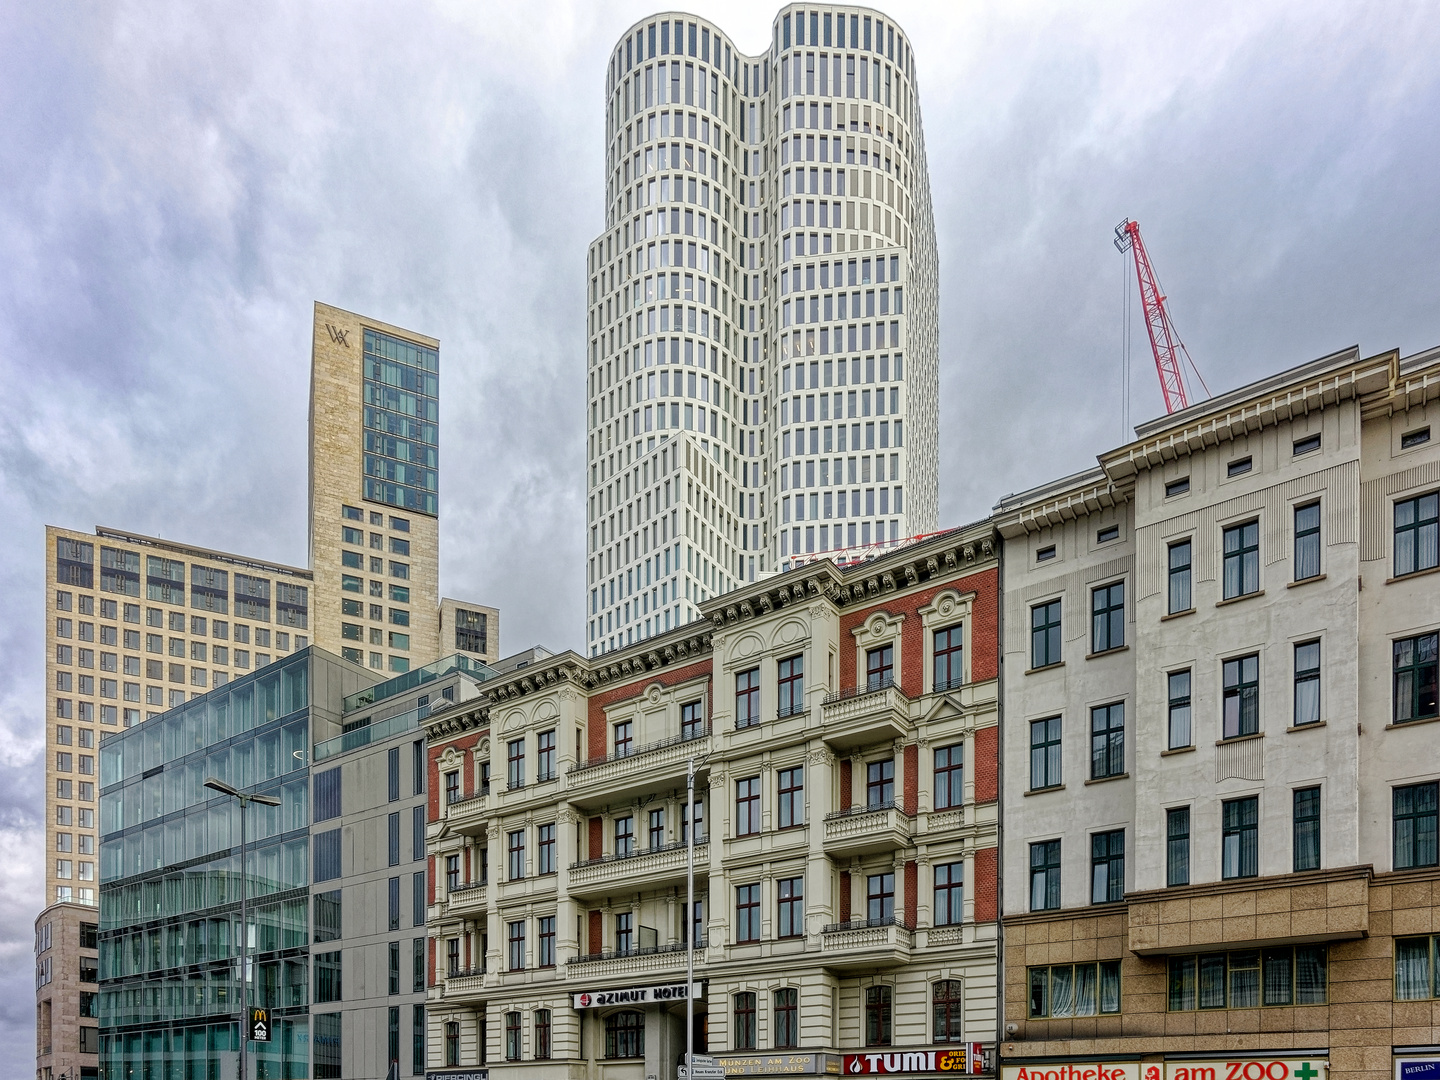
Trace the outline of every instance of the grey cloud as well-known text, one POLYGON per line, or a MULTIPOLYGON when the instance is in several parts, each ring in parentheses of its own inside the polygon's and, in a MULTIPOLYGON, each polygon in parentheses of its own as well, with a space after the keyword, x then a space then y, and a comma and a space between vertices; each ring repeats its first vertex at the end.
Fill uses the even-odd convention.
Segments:
MULTIPOLYGON (((0 851, 10 871, 0 886, 0 1072, 31 1069, 31 920, 41 901, 42 582, 42 526, 111 524, 303 564, 309 303, 320 298, 442 339, 444 591, 500 605, 505 647, 581 645, 583 579, 585 251, 602 224, 603 67, 613 40, 652 6, 620 4, 143 4, 105 6, 8 4, 0 25, 0 106, 7 123, 0 149, 0 492, 7 559, 0 566, 0 851)), ((1124 266, 1109 237, 1120 217, 1138 218, 1190 349, 1216 391, 1345 345, 1413 351, 1437 340, 1440 77, 1440 21, 1426 4, 1020 4, 895 3, 890 9, 916 41, 942 261, 942 521, 982 517, 997 496, 1074 469, 1120 440, 1119 345, 1124 266)), ((751 51, 763 49, 776 5, 745 2, 703 8, 751 51)), ((1161 407, 1139 322, 1134 323, 1133 421, 1161 407)))

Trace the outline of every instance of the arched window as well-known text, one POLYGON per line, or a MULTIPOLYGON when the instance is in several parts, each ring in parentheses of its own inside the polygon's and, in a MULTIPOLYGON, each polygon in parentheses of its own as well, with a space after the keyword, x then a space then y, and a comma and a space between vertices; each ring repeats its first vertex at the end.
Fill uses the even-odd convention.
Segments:
POLYGON ((890 1046, 892 1041, 892 987, 882 985, 865 988, 865 1024, 866 1046, 870 1047, 883 1046, 890 1046))
POLYGON ((644 1056, 644 1014, 636 1011, 614 1013, 605 1019, 605 1055, 606 1059, 636 1058, 644 1056))
POLYGON ((959 1042, 964 1041, 962 1018, 962 996, 963 984, 958 980, 940 980, 933 984, 934 1041, 938 1043, 959 1042))
POLYGON ((776 990, 774 994, 774 1049, 794 1049, 798 1047, 798 989, 786 987, 776 990))
POLYGON ((444 1046, 445 1062, 447 1066, 459 1066, 460 1026, 458 1022, 450 1021, 445 1024, 444 1031, 444 1046))
POLYGON ((756 1048, 756 1019, 757 995, 753 992, 740 992, 733 996, 734 1029, 733 1048, 737 1050, 751 1050, 756 1048))

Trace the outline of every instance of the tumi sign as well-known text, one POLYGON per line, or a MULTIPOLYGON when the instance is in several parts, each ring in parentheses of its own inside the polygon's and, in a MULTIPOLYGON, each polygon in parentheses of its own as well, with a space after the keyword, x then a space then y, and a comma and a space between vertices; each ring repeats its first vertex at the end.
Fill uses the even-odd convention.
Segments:
POLYGON ((982 1044, 970 1043, 951 1049, 914 1051, 887 1053, 857 1053, 844 1055, 842 1071, 845 1076, 882 1075, 909 1075, 939 1073, 978 1073, 982 1070, 984 1057, 982 1044))

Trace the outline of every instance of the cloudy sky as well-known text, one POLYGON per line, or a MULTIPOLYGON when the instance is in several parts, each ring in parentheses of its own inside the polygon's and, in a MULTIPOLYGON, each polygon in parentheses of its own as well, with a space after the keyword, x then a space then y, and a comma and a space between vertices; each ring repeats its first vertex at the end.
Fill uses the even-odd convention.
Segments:
MULTIPOLYGON (((32 921, 41 904, 43 525, 110 525, 294 563, 304 563, 306 401, 310 307, 317 298, 442 339, 443 590, 503 608, 503 648, 580 646, 582 625, 584 251, 602 223, 602 72, 608 50, 624 28, 655 10, 640 2, 421 3, 128 2, 88 5, 0 0, 0 362, 5 388, 0 430, 0 756, 0 1073, 19 1076, 33 1067, 32 921)), ((1114 225, 1127 215, 1140 221, 1183 337, 1213 391, 1344 347, 1411 352, 1440 342, 1440 11, 1424 2, 909 2, 887 5, 915 41, 942 265, 942 524, 981 518, 998 496, 1080 468, 1123 437, 1121 342, 1127 265, 1110 244, 1114 225)), ((775 5, 734 0, 693 9, 724 24, 743 49, 763 50, 775 5)), ((1137 320, 1131 422, 1160 413, 1160 393, 1137 320)))

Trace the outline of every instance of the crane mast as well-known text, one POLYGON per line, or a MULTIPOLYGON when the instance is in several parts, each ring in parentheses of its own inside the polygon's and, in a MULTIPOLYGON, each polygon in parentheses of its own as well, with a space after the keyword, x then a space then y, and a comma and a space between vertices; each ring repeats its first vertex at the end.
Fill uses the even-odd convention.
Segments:
POLYGON ((1128 251, 1132 253, 1149 337, 1164 400, 1167 414, 1186 408, 1189 403, 1182 373, 1181 355, 1189 362, 1188 353, 1172 327, 1166 308, 1166 298, 1161 291, 1140 234, 1138 223, 1127 218, 1115 230, 1115 245, 1122 254, 1128 251))

